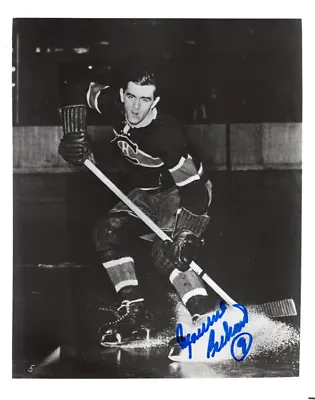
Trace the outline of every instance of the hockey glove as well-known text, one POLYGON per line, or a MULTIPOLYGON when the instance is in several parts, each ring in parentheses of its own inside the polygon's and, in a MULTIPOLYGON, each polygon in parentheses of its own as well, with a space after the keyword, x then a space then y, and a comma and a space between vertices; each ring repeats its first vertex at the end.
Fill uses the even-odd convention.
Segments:
POLYGON ((176 268, 181 271, 185 271, 189 269, 189 264, 196 258, 203 243, 201 237, 205 230, 211 218, 207 214, 201 215, 196 215, 192 213, 184 208, 180 208, 178 212, 175 224, 175 226, 172 238, 174 242, 168 241, 163 242, 163 249, 171 258, 176 268))
POLYGON ((62 156, 64 160, 73 165, 78 166, 82 165, 88 157, 90 153, 90 146, 89 139, 86 132, 86 125, 87 107, 83 105, 75 105, 73 106, 68 106, 60 108, 60 113, 64 135, 60 142, 58 150, 59 154, 62 156))

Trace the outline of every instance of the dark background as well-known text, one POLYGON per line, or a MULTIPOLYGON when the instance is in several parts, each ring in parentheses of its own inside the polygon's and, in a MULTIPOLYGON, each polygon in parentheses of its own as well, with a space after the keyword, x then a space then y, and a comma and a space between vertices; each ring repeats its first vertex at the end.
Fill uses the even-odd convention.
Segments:
MULTIPOLYGON (((302 20, 288 19, 241 20, 165 19, 14 19, 13 24, 13 103, 13 121, 14 125, 30 126, 53 125, 59 124, 58 107, 58 85, 63 77, 82 73, 104 82, 115 83, 117 71, 138 59, 156 67, 162 82, 163 107, 185 123, 197 123, 193 118, 195 108, 204 103, 207 110, 207 116, 203 123, 262 122, 302 122, 302 20), (87 49, 85 53, 77 54, 75 48, 87 49)), ((97 125, 104 124, 104 117, 101 121, 95 114, 91 123, 97 125)))

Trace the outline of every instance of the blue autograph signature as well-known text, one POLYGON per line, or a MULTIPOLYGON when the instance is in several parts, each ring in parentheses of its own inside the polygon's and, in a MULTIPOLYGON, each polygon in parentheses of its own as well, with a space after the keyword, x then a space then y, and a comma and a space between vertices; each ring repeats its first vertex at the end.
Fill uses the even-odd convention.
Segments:
POLYGON ((213 314, 208 316, 206 322, 202 322, 201 327, 198 327, 197 332, 190 334, 189 332, 185 337, 182 324, 178 322, 176 329, 176 338, 178 343, 182 349, 188 348, 188 355, 190 360, 192 357, 192 345, 195 343, 209 331, 209 335, 207 351, 207 358, 213 357, 223 349, 232 338, 230 350, 232 357, 237 361, 243 361, 249 352, 252 344, 252 334, 245 332, 240 333, 244 327, 248 322, 248 313, 246 307, 240 304, 234 304, 233 307, 237 308, 244 314, 241 320, 230 327, 227 321, 223 321, 222 324, 224 331, 224 335, 220 335, 219 341, 216 340, 215 333, 215 329, 209 329, 217 322, 222 319, 227 309, 226 304, 222 301, 220 304, 220 309, 213 314), (241 350, 241 356, 237 357, 235 354, 235 346, 241 350))

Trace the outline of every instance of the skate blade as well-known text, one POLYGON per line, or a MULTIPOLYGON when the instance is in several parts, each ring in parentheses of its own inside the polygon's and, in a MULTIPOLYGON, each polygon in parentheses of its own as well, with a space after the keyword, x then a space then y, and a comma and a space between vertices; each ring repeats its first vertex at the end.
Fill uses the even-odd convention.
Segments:
POLYGON ((168 356, 168 359, 174 362, 179 362, 181 363, 186 362, 184 363, 193 362, 197 362, 192 359, 190 359, 182 354, 174 355, 170 352, 168 356))
POLYGON ((99 343, 102 347, 106 347, 115 348, 113 347, 119 348, 121 347, 130 345, 137 342, 144 341, 149 341, 150 339, 150 331, 147 327, 137 331, 132 332, 132 336, 128 339, 124 339, 120 334, 116 334, 117 339, 117 343, 112 341, 111 342, 103 340, 99 343))
POLYGON ((186 349, 182 349, 178 343, 178 338, 173 337, 169 342, 169 347, 170 349, 168 355, 168 359, 174 362, 184 363, 188 363, 205 362, 209 360, 202 356, 200 354, 196 357, 189 359, 188 354, 188 350, 186 349))
POLYGON ((168 359, 171 361, 178 363, 202 363, 207 362, 210 360, 205 357, 200 357, 196 359, 195 358, 189 359, 187 353, 186 354, 182 352, 178 354, 172 354, 172 349, 168 355, 168 359))

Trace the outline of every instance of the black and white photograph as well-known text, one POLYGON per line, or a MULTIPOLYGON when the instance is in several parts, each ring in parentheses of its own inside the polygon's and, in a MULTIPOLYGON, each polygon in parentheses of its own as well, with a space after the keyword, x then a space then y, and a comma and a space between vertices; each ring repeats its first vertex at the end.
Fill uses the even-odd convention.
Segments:
POLYGON ((12 378, 34 379, 191 378, 298 378, 300 374, 302 176, 302 20, 298 18, 259 19, 189 18, 101 18, 96 18, 12 18, 13 217, 12 378))

